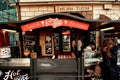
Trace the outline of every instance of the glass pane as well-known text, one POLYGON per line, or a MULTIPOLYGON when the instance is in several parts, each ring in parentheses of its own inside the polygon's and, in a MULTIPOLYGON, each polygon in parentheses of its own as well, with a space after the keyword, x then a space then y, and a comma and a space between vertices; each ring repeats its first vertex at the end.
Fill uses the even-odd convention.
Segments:
POLYGON ((16 1, 14 0, 8 0, 8 2, 4 0, 0 0, 0 19, 1 17, 0 22, 9 22, 16 21, 17 20, 16 9, 15 7, 9 5, 9 3, 14 2, 16 1))
POLYGON ((63 48, 63 51, 67 52, 65 51, 69 52, 70 50, 70 30, 63 30, 62 35, 63 48))

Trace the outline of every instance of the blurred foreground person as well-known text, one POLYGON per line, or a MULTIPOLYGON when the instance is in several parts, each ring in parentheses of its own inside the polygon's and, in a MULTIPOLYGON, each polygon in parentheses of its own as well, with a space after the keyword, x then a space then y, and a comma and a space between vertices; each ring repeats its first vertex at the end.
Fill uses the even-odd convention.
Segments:
POLYGON ((117 57, 118 51, 117 53, 118 49, 118 48, 113 41, 114 40, 108 39, 104 41, 103 44, 101 52, 103 58, 102 69, 102 74, 103 80, 119 80, 119 69, 117 65, 117 57))

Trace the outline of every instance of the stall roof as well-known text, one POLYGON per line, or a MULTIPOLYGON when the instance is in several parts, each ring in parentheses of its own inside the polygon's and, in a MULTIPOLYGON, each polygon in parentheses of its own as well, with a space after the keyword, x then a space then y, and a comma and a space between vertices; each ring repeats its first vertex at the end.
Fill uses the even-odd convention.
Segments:
POLYGON ((24 25, 35 21, 48 19, 49 18, 53 18, 66 19, 75 20, 76 21, 88 23, 90 25, 88 30, 97 30, 105 28, 114 26, 115 27, 119 27, 120 25, 120 20, 92 20, 83 18, 76 15, 74 15, 67 13, 47 13, 49 14, 45 14, 38 16, 36 16, 36 17, 25 20, 12 22, 4 22, 0 23, 0 27, 10 29, 15 29, 20 30, 22 25, 24 25))

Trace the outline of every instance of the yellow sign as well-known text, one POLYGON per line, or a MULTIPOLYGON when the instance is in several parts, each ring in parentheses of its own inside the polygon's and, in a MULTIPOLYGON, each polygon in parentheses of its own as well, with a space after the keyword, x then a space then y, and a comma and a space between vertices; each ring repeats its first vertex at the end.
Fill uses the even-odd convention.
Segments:
POLYGON ((55 8, 57 13, 58 12, 67 12, 80 11, 91 11, 92 10, 92 6, 88 5, 89 6, 83 6, 77 5, 75 6, 56 6, 55 8))

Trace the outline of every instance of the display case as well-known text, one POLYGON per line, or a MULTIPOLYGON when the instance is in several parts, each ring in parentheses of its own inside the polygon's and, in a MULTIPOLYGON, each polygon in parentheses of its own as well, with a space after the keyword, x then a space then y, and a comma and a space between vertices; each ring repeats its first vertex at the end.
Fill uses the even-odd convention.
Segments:
POLYGON ((63 30, 62 33, 62 42, 63 48, 63 52, 70 52, 71 48, 71 44, 70 43, 71 39, 69 38, 71 38, 70 35, 70 30, 63 30))

